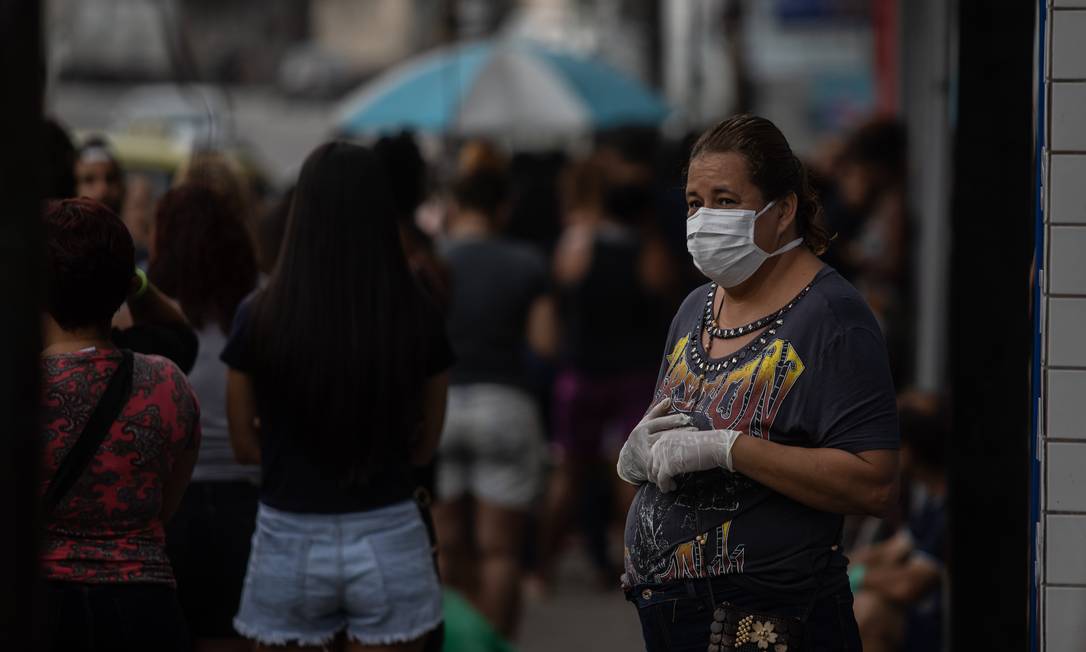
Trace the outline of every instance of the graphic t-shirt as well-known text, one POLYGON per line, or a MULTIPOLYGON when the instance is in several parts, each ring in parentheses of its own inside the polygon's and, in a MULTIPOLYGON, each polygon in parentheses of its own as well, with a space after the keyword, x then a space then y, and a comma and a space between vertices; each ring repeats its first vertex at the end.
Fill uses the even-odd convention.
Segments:
MULTIPOLYGON (((673 410, 690 415, 699 429, 731 429, 786 445, 836 448, 851 452, 899 448, 899 438, 895 396, 884 340, 874 317, 856 290, 833 269, 825 266, 816 276, 808 293, 748 346, 722 360, 708 359, 701 341, 702 318, 710 288, 708 284, 694 291, 682 304, 672 324, 652 404, 670 396, 673 410)), ((814 589, 835 590, 847 584, 846 560, 836 548, 843 516, 813 509, 738 474, 717 469, 681 476, 676 491, 664 494, 651 484, 642 484, 628 513, 625 535, 626 580, 630 585, 666 583, 682 579, 726 575, 733 576, 735 585, 763 593, 792 596, 799 602, 814 589)))
MULTIPOLYGON (((166 552, 161 514, 164 483, 180 452, 198 446, 201 438, 198 403, 182 371, 173 363, 163 357, 134 354, 131 396, 84 472, 46 522, 41 557, 45 579, 87 583, 124 583, 139 582, 175 584, 166 552)), ((120 350, 110 348, 88 350, 42 358, 43 400, 42 404, 43 464, 39 495, 43 495, 62 460, 73 447, 122 358, 120 350)))

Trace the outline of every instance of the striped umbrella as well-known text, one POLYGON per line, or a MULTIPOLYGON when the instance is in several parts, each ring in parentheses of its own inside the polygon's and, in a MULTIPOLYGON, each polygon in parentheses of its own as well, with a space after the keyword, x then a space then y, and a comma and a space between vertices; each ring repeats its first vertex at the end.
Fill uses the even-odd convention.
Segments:
POLYGON ((658 96, 633 79, 599 61, 554 50, 532 42, 502 41, 474 42, 425 54, 403 63, 360 88, 341 104, 336 122, 340 132, 349 135, 366 135, 405 129, 442 133, 539 137, 571 135, 620 126, 661 124, 670 110, 658 96))

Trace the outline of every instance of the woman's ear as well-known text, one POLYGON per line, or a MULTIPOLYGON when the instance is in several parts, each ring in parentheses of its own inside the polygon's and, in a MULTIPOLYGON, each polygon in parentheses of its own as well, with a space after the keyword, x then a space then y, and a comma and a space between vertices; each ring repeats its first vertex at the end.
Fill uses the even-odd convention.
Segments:
POLYGON ((798 197, 794 192, 790 192, 779 200, 775 208, 780 210, 778 221, 777 232, 778 237, 779 237, 790 231, 796 223, 796 215, 798 207, 798 197))

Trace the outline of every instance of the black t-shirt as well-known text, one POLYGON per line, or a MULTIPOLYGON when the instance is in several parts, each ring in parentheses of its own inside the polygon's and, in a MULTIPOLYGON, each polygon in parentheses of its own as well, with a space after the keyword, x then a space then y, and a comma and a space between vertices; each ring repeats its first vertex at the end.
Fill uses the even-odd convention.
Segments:
POLYGON ((149 355, 159 355, 171 360, 187 375, 192 369, 198 353, 198 337, 188 324, 180 322, 161 324, 138 324, 125 329, 112 329, 111 340, 118 347, 149 355))
POLYGON ((607 225, 600 228, 594 237, 590 267, 582 279, 560 289, 558 306, 562 324, 563 361, 569 368, 591 376, 604 376, 631 373, 651 373, 656 364, 655 350, 667 324, 667 312, 660 307, 660 301, 642 285, 639 270, 643 244, 636 233, 629 228, 607 225))
MULTIPOLYGON (((829 266, 819 271, 807 295, 749 346, 726 358, 728 368, 702 373, 697 362, 706 358, 699 331, 710 286, 702 286, 686 298, 672 324, 652 404, 671 396, 674 411, 690 414, 700 429, 731 429, 786 445, 837 448, 854 453, 900 447, 896 403, 884 340, 874 317, 855 289, 829 266)), ((838 543, 843 516, 810 508, 736 473, 719 469, 681 476, 676 491, 664 494, 651 484, 642 484, 628 514, 625 537, 627 579, 631 585, 661 583, 696 577, 729 575, 742 588, 801 602, 816 589, 835 590, 847 584, 844 555, 830 548, 838 543)))
POLYGON ((523 386, 527 384, 524 361, 528 315, 532 303, 547 291, 547 268, 544 258, 529 247, 499 238, 473 238, 450 241, 441 249, 451 277, 451 295, 448 319, 448 334, 458 361, 449 374, 451 384, 493 383, 523 386))
MULTIPOLYGON (((370 510, 407 499, 413 494, 415 484, 406 446, 398 458, 381 465, 380 470, 349 486, 344 486, 335 473, 330 473, 289 430, 292 405, 272 402, 259 392, 260 378, 255 378, 257 411, 261 424, 261 481, 260 500, 270 507, 296 513, 348 513, 370 510)), ((220 357, 230 368, 252 374, 256 369, 250 339, 252 318, 251 309, 255 293, 241 303, 235 316, 230 336, 220 357)), ((429 330, 422 344, 427 349, 422 374, 429 378, 449 368, 454 359, 444 331, 443 321, 436 308, 429 307, 431 313, 423 322, 429 330)), ((359 415, 359 427, 365 427, 365 415, 359 415)))

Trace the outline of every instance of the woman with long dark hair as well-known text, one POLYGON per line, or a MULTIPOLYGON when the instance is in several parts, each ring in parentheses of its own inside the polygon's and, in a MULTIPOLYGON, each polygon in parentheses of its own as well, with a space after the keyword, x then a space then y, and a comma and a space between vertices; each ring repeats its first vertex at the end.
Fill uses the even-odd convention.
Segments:
POLYGON ((238 304, 256 287, 258 273, 253 244, 239 214, 230 208, 231 203, 210 188, 185 183, 167 192, 158 202, 150 251, 150 279, 177 302, 199 339, 198 355, 188 378, 200 402, 203 443, 191 483, 179 509, 167 528, 167 548, 178 582, 178 594, 198 650, 247 650, 250 646, 231 626, 239 603, 255 521, 259 466, 237 464, 231 448, 226 413, 226 365, 217 357, 225 345, 238 304))
POLYGON ((843 513, 881 514, 894 503, 897 485, 898 420, 885 342, 872 313, 856 290, 817 257, 830 243, 804 168, 777 127, 763 118, 741 114, 704 132, 692 149, 687 178, 687 245, 696 267, 712 281, 689 295, 672 321, 652 407, 624 444, 618 466, 619 476, 639 488, 628 515, 625 539, 627 597, 637 605, 648 650, 859 650, 860 644, 840 541, 843 513))
POLYGON ((267 286, 241 305, 222 358, 230 368, 227 383, 229 428, 238 460, 261 463, 262 481, 257 526, 236 628, 263 646, 320 647, 344 632, 350 650, 418 650, 441 619, 441 597, 427 532, 412 497, 411 467, 431 460, 443 421, 451 355, 441 318, 409 271, 390 212, 393 200, 379 160, 368 148, 331 142, 316 149, 306 160, 298 180, 283 248, 267 286))

